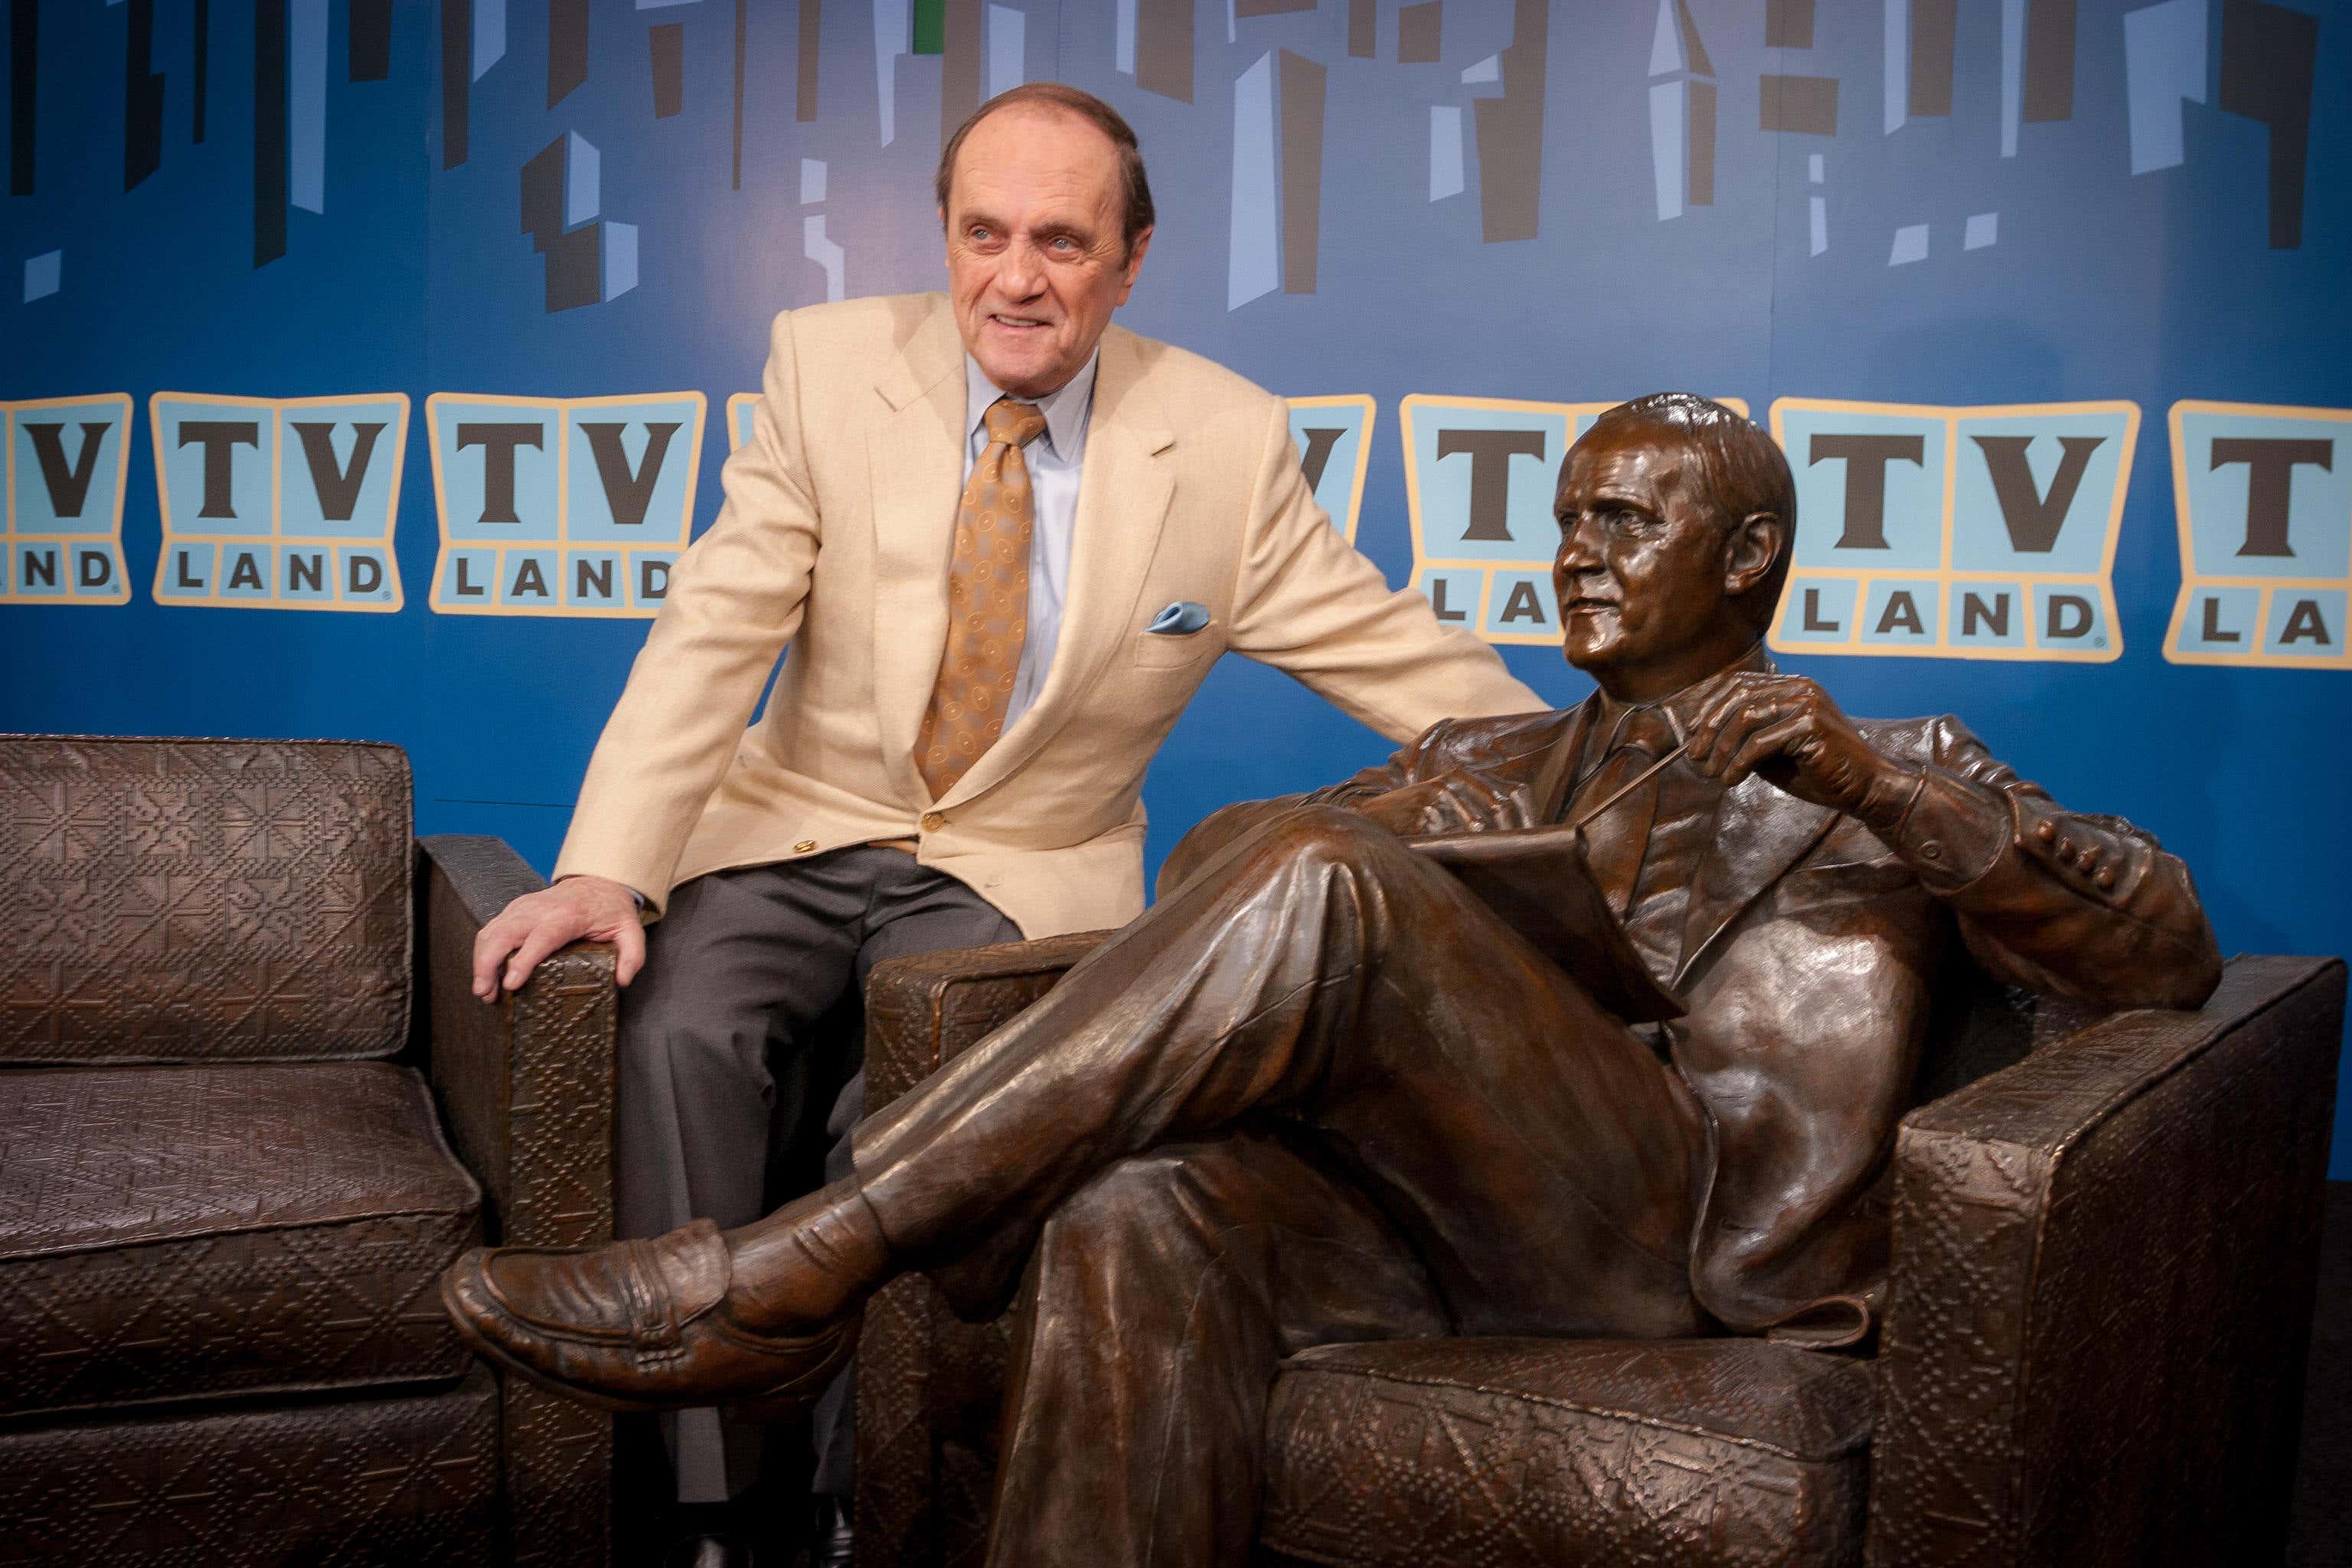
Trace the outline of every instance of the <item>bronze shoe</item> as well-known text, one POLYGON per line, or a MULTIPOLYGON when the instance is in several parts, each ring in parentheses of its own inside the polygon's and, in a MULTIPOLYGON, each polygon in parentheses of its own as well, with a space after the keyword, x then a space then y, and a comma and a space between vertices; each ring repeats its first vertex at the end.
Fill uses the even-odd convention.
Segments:
POLYGON ((803 1335, 781 1335, 746 1328, 728 1309, 730 1256, 716 1225, 702 1219, 656 1239, 625 1241, 599 1249, 476 1248, 462 1256, 441 1278, 442 1299, 460 1335, 478 1353, 553 1391, 609 1410, 639 1411, 730 1404, 754 1405, 764 1417, 780 1417, 816 1400, 854 1351, 861 1314, 854 1310, 803 1335))

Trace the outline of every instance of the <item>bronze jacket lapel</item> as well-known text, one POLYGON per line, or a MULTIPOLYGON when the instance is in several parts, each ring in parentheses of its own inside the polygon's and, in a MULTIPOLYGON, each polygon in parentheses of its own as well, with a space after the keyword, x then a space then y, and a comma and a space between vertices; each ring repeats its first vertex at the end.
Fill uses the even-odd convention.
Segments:
POLYGON ((1716 837, 1694 880, 1685 916, 1682 958, 1674 983, 1681 986, 1717 939, 1767 889, 1808 853, 1837 820, 1837 812, 1792 796, 1753 773, 1723 795, 1716 837))

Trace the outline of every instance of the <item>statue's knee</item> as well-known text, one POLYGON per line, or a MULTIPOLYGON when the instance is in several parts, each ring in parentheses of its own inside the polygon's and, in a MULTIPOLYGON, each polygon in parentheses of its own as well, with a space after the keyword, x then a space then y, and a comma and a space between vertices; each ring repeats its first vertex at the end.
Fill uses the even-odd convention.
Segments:
POLYGON ((1339 806, 1305 806, 1282 817, 1268 833, 1265 847, 1288 862, 1359 866, 1395 848, 1399 842, 1391 833, 1356 813, 1339 806))

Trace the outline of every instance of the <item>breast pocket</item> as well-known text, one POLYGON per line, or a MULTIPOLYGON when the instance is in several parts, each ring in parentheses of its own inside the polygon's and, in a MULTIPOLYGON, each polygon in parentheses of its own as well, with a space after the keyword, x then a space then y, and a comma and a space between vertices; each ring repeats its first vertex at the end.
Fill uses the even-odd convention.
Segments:
POLYGON ((1788 873, 1779 884, 1774 906, 1780 913, 1791 915, 1858 903, 1875 903, 1920 889, 1916 875, 1900 860, 1891 856, 1871 859, 1805 866, 1788 873))
POLYGON ((1213 617, 1204 626, 1193 632, 1180 634, 1139 632, 1134 636, 1130 663, 1133 668, 1150 670, 1184 669, 1204 663, 1223 650, 1225 644, 1224 629, 1221 622, 1213 617))

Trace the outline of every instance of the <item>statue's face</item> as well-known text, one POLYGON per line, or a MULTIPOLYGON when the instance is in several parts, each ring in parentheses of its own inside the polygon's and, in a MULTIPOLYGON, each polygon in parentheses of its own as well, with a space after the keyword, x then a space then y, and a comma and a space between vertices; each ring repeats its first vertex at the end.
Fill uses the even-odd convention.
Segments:
POLYGON ((1573 446, 1563 465, 1554 508, 1562 536, 1553 572, 1568 660, 1622 700, 1643 701, 1672 693, 1738 659, 1755 639, 1755 629, 1733 595, 1754 583, 1762 567, 1737 519, 1725 519, 1704 492, 1702 472, 1695 453, 1671 430, 1633 419, 1597 426, 1573 446))

